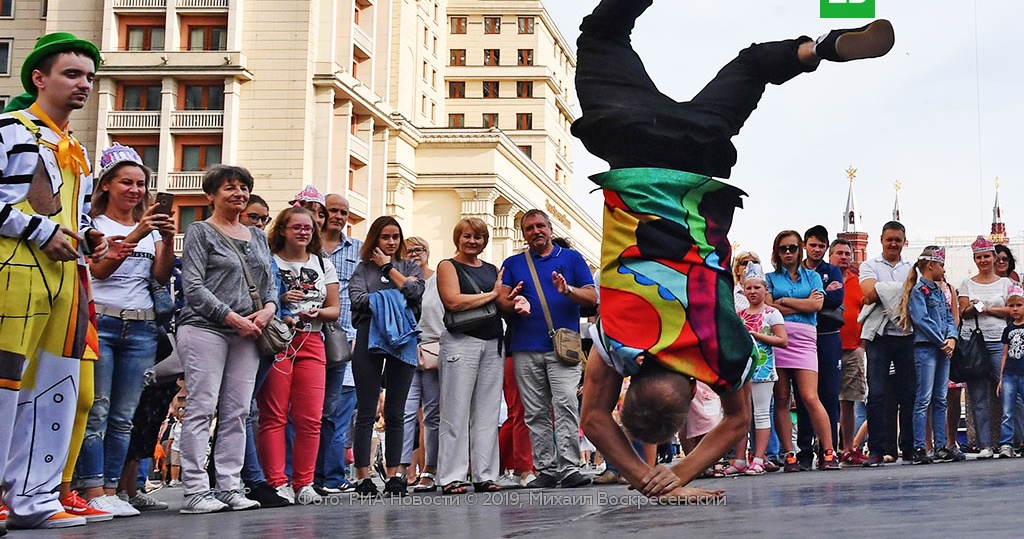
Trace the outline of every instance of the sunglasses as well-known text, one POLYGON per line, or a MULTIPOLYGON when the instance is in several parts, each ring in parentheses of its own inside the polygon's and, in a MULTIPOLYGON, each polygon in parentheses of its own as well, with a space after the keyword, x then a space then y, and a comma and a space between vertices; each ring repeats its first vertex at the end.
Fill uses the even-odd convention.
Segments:
POLYGON ((795 244, 790 244, 792 245, 787 245, 783 246, 781 245, 777 248, 777 252, 781 254, 790 254, 795 253, 799 251, 799 246, 795 244))
POLYGON ((256 213, 245 213, 248 219, 253 222, 260 222, 266 224, 270 222, 271 218, 269 215, 263 215, 256 213))

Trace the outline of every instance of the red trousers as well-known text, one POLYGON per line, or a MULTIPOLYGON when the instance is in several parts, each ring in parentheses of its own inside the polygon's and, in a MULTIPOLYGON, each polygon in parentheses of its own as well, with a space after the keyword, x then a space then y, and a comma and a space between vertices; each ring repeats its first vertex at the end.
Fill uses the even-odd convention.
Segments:
POLYGON ((503 391, 508 411, 507 419, 499 429, 499 439, 500 466, 502 471, 513 470, 517 475, 533 471, 532 448, 527 427, 524 420, 524 411, 518 388, 513 371, 513 361, 511 357, 506 357, 503 387, 503 391))

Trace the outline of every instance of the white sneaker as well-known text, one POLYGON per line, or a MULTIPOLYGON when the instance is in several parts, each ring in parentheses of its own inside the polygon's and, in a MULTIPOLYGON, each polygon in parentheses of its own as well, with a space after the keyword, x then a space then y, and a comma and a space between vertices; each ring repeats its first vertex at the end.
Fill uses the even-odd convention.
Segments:
POLYGON ((179 480, 171 480, 167 485, 168 488, 179 488, 183 486, 182 482, 179 480))
POLYGON ((111 514, 116 518, 121 517, 129 517, 141 515, 139 511, 133 507, 127 502, 113 495, 104 495, 91 499, 88 503, 89 506, 97 510, 104 511, 111 514))
POLYGON ((529 473, 525 478, 521 478, 520 481, 520 485, 522 488, 526 488, 527 484, 535 480, 536 479, 536 475, 532 473, 529 473))
POLYGON ((230 507, 215 497, 213 491, 206 491, 185 496, 183 507, 179 510, 181 514, 205 514, 218 512, 226 510, 230 507))
POLYGON ((244 494, 242 490, 229 490, 225 491, 217 491, 215 494, 216 499, 225 504, 232 510, 237 511, 252 509, 257 509, 261 506, 258 501, 247 498, 244 494))
POLYGON ((319 504, 323 503, 323 498, 317 493, 311 485, 305 485, 299 489, 299 490, 295 495, 295 503, 302 505, 319 504))
POLYGON ((1014 458, 1013 448, 1010 444, 1004 444, 999 447, 998 458, 1014 458))
POLYGON ((288 501, 289 505, 292 505, 296 503, 295 493, 293 489, 288 484, 284 484, 279 486, 275 488, 276 493, 279 497, 283 498, 288 501))
POLYGON ((516 489, 521 488, 520 478, 511 472, 507 472, 498 478, 496 482, 501 489, 516 489))
POLYGON ((978 453, 977 459, 989 459, 993 458, 994 454, 991 448, 985 447, 978 453))

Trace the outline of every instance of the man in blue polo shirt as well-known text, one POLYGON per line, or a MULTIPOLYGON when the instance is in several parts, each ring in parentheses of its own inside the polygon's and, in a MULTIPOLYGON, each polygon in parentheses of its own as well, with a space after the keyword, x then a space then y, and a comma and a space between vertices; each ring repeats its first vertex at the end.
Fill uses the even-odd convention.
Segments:
POLYGON ((555 246, 551 240, 551 224, 546 212, 532 208, 521 219, 521 229, 529 247, 526 251, 507 258, 503 264, 502 293, 498 298, 499 308, 508 313, 514 313, 510 325, 510 351, 513 358, 514 370, 524 408, 524 418, 530 433, 534 463, 539 476, 525 486, 529 488, 576 487, 590 485, 591 479, 579 472, 579 415, 577 397, 577 387, 581 374, 581 366, 564 364, 556 357, 536 286, 525 257, 531 255, 554 327, 579 331, 580 307, 594 307, 597 298, 591 272, 581 255, 575 251, 555 246), (514 308, 516 295, 525 298, 531 307, 528 311, 514 308), (522 289, 516 294, 512 292, 519 285, 522 289))

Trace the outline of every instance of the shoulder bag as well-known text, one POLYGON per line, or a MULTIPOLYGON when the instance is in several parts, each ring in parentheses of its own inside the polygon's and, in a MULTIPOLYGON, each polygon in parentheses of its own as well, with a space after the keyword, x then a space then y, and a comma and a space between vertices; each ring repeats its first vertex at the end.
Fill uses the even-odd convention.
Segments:
MULTIPOLYGON (((352 352, 346 331, 336 327, 334 322, 323 322, 321 331, 324 342, 326 362, 326 368, 331 368, 340 366, 350 361, 352 357, 352 352)), ((325 268, 323 256, 317 255, 321 268, 322 274, 325 274, 325 268)))
POLYGON ((583 360, 582 344, 580 334, 567 328, 554 329, 552 320, 543 289, 539 280, 531 255, 528 250, 523 253, 526 258, 529 269, 541 303, 542 308, 549 331, 549 335, 552 340, 555 355, 562 362, 571 366, 579 365, 583 360))
MULTIPOLYGON (((498 316, 497 307, 493 300, 481 306, 461 311, 452 311, 445 307, 443 322, 448 333, 463 333, 474 330, 492 323, 498 316)), ((449 259, 456 271, 457 275, 464 275, 471 285, 476 295, 482 292, 473 276, 464 270, 453 260, 449 259)))
MULTIPOLYGON (((285 350, 291 342, 293 334, 287 324, 275 315, 266 324, 257 340, 258 349, 261 356, 273 356, 285 350)), ((223 237, 239 259, 253 304, 254 312, 260 311, 263 307, 258 291, 245 260, 231 239, 212 223, 207 224, 223 237)))
POLYGON ((980 329, 977 317, 975 317, 976 328, 972 330, 968 338, 959 338, 951 358, 950 371, 950 380, 957 382, 965 382, 985 378, 991 375, 991 369, 990 360, 983 333, 980 329))

